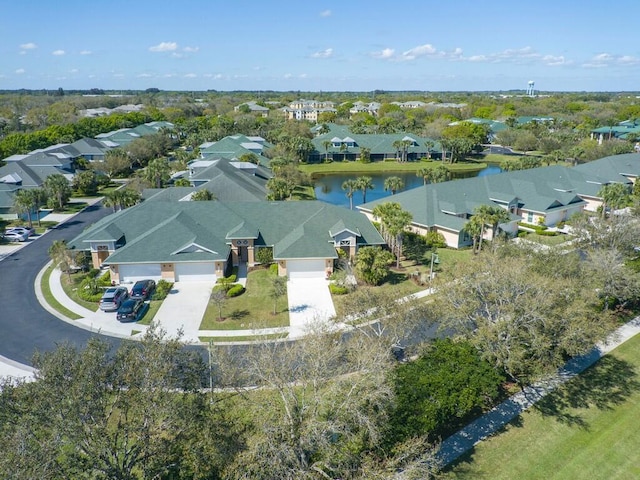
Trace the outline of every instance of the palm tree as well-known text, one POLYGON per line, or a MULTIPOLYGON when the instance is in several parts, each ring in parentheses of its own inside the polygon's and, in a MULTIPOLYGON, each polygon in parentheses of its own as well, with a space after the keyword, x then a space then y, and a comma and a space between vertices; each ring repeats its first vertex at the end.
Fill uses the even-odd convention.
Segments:
POLYGON ((13 206, 15 211, 20 214, 26 214, 28 219, 29 227, 31 228, 33 227, 32 218, 31 216, 36 206, 34 195, 32 193, 33 190, 28 190, 22 189, 17 191, 14 197, 14 202, 13 206))
POLYGON ((386 178, 383 185, 385 191, 389 190, 393 196, 398 191, 404 189, 404 182, 401 177, 396 176, 392 176, 386 178))
POLYGON ((210 191, 205 188, 202 189, 197 191, 192 194, 190 198, 191 201, 210 201, 215 200, 215 197, 210 191))
POLYGON ((360 188, 357 179, 346 179, 342 184, 342 189, 346 191, 346 195, 349 200, 350 204, 350 209, 353 210, 353 196, 354 192, 360 188))
POLYGON ((604 185, 599 191, 597 195, 603 199, 601 214, 604 219, 607 209, 617 209, 626 206, 630 203, 630 189, 627 185, 619 183, 612 183, 604 185))
POLYGON ((407 227, 411 224, 412 218, 411 213, 402 209, 400 204, 396 202, 386 202, 376 206, 372 212, 374 216, 380 218, 383 236, 390 246, 392 251, 396 257, 396 267, 399 268, 400 264, 400 260, 402 253, 403 235, 407 227))
POLYGON ((325 150, 325 163, 327 163, 328 159, 328 150, 331 145, 332 147, 332 142, 329 140, 324 140, 322 143, 323 146, 325 150))
POLYGON ((396 150, 396 157, 397 161, 401 161, 401 157, 398 156, 398 155, 401 151, 403 147, 403 141, 401 140, 397 140, 392 143, 392 147, 396 150))
POLYGON ((61 174, 54 174, 48 176, 45 180, 43 185, 50 197, 55 198, 57 207, 61 210, 63 209, 65 204, 69 199, 71 195, 71 188, 69 182, 65 176, 61 174))
POLYGON ((433 167, 424 168, 420 169, 416 172, 416 176, 423 178, 424 186, 428 183, 438 183, 449 180, 449 171, 444 165, 440 164, 433 167))
POLYGON ((70 278, 71 270, 72 258, 70 250, 67 247, 65 240, 56 240, 51 245, 48 250, 49 255, 53 262, 54 266, 59 268, 62 272, 67 272, 70 278))
POLYGON ((477 254, 479 250, 477 249, 478 241, 482 234, 483 230, 483 225, 481 222, 479 217, 473 216, 469 220, 464 226, 463 229, 471 238, 473 243, 472 246, 472 253, 477 254))
POLYGON ((492 230, 492 238, 494 238, 499 224, 509 220, 509 213, 504 209, 498 206, 480 205, 475 208, 472 219, 476 217, 476 221, 480 223, 481 227, 478 246, 478 251, 481 250, 486 225, 490 226, 492 230))
POLYGON ((145 169, 144 176, 155 188, 161 188, 165 182, 169 180, 170 176, 171 168, 166 158, 155 158, 149 162, 145 169))
POLYGON ((367 176, 361 176, 356 179, 357 184, 359 189, 362 191, 363 197, 363 204, 366 203, 366 194, 367 190, 371 189, 371 190, 375 188, 371 177, 367 176))

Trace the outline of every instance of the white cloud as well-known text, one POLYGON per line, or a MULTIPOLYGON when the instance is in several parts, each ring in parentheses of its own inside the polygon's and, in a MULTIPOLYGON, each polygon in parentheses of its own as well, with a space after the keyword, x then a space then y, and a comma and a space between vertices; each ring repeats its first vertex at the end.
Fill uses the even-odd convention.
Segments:
POLYGON ((287 73, 282 76, 286 79, 290 79, 294 77, 293 76, 291 73, 287 73))
POLYGON ((25 69, 21 68, 18 69, 14 71, 16 72, 14 73, 19 74, 23 74, 25 73, 25 69))
POLYGON ((308 74, 304 73, 302 74, 301 75, 300 73, 299 78, 304 79, 308 78, 308 74))
POLYGON ((80 50, 80 55, 91 55, 92 53, 92 51, 88 50, 82 50, 81 52, 80 50))
POLYGON ((582 64, 583 67, 588 68, 600 68, 614 66, 635 66, 640 64, 640 58, 628 55, 615 55, 608 53, 601 53, 596 55, 586 62, 582 64))
POLYGON ((124 78, 125 76, 124 74, 120 73, 117 73, 113 74, 113 77, 118 78, 124 78))
POLYGON ((328 17, 332 15, 332 11, 328 9, 323 11, 320 14, 321 17, 328 17))
POLYGON ((73 73, 77 73, 80 71, 76 68, 72 69, 68 72, 73 73))
POLYGON ((184 52, 193 53, 197 52, 199 51, 199 47, 194 47, 186 46, 188 47, 184 47, 183 50, 184 52))
POLYGON ((195 78, 198 76, 194 73, 189 73, 184 75, 185 78, 195 78))
POLYGON ((325 50, 313 53, 310 58, 328 58, 332 56, 333 54, 333 50, 334 49, 330 48, 325 49, 325 50))
POLYGON ((31 42, 23 44, 20 45, 20 49, 25 50, 29 50, 36 49, 37 47, 37 45, 35 43, 31 42))
POLYGON ((380 51, 374 52, 372 54, 373 57, 383 59, 392 59, 395 53, 395 50, 391 48, 386 48, 380 51))
POLYGON ((174 51, 178 48, 178 44, 175 42, 162 42, 157 45, 149 47, 149 50, 153 52, 163 52, 174 51))
POLYGON ((150 78, 154 76, 148 73, 143 73, 136 76, 139 78, 150 78))
POLYGON ((408 50, 402 53, 402 59, 407 60, 413 60, 419 57, 437 54, 437 49, 430 44, 423 44, 425 45, 418 46, 408 50))
POLYGON ((52 52, 52 55, 57 56, 61 56, 65 55, 65 51, 60 49, 52 52))
POLYGON ((564 56, 562 56, 546 55, 542 57, 542 60, 546 65, 550 66, 554 66, 565 65, 569 63, 565 58, 564 56))

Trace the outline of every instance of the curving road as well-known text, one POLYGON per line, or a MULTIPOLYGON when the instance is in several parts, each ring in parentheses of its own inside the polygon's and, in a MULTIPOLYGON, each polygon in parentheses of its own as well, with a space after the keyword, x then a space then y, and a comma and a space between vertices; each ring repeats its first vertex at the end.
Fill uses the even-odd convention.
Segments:
MULTIPOLYGON (((0 355, 21 363, 30 365, 34 351, 52 351, 57 345, 65 341, 78 346, 83 346, 95 334, 69 324, 57 318, 45 310, 37 300, 34 289, 34 282, 38 273, 49 260, 48 249, 55 240, 71 240, 87 227, 113 211, 97 204, 86 209, 64 223, 31 242, 0 262, 0 355)), ((112 342, 117 345, 118 339, 114 338, 112 342)))

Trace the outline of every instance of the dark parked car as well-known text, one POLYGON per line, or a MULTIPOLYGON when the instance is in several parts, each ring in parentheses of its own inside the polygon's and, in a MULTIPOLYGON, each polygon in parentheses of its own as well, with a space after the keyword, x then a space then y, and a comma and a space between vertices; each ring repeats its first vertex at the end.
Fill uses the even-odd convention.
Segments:
POLYGON ((128 298, 130 299, 125 300, 117 311, 117 320, 121 322, 130 322, 128 321, 137 322, 143 315, 146 307, 144 301, 141 299, 128 298))
POLYGON ((109 287, 104 293, 100 301, 99 306, 101 310, 106 311, 114 311, 118 309, 121 305, 128 297, 128 290, 124 287, 109 287))
POLYGON ((156 285, 154 280, 147 279, 137 281, 133 286, 130 293, 131 298, 146 300, 150 297, 155 289, 156 285))

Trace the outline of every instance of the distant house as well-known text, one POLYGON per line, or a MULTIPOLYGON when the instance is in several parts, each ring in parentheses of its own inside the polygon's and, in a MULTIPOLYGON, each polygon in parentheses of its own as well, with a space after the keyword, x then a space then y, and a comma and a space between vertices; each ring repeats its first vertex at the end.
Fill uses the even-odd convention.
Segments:
POLYGON ((437 141, 411 134, 402 133, 396 134, 356 134, 350 131, 348 127, 334 124, 326 124, 330 131, 317 135, 311 140, 315 150, 308 157, 308 162, 321 162, 328 158, 336 161, 361 159, 362 148, 368 149, 371 161, 382 161, 386 159, 400 158, 403 154, 395 142, 406 142, 406 149, 405 156, 407 161, 416 160, 422 158, 440 158, 442 149, 437 141))
POLYGON ((282 108, 285 118, 291 120, 305 120, 313 122, 317 122, 320 114, 324 112, 328 112, 337 113, 334 102, 327 101, 305 100, 297 100, 282 108))
POLYGON ((258 115, 265 118, 268 117, 270 109, 261 105, 260 105, 253 101, 249 101, 251 102, 246 102, 234 107, 234 111, 239 112, 244 108, 248 108, 251 113, 258 115))
MULTIPOLYGON (((539 168, 457 180, 423 186, 394 195, 392 199, 381 199, 356 207, 374 221, 373 210, 377 205, 390 201, 396 202, 413 215, 412 230, 418 233, 438 232, 443 235, 449 247, 458 248, 470 245, 473 241, 464 228, 478 206, 483 205, 499 206, 510 212, 510 221, 500 225, 501 230, 514 235, 518 229, 517 222, 521 221, 530 224, 552 226, 585 209, 594 210, 602 203, 597 192, 612 179, 600 173, 560 166, 548 166, 539 168)), ((485 233, 490 238, 491 230, 485 233)), ((640 155, 635 156, 640 160, 640 155)))
POLYGON ((640 138, 640 119, 634 119, 621 122, 616 125, 601 127, 591 130, 591 139, 597 140, 598 144, 602 144, 605 140, 618 139, 626 140, 631 139, 636 139, 640 138))
POLYGON ((243 155, 250 154, 256 155, 260 164, 264 166, 268 166, 269 160, 265 155, 265 151, 273 146, 263 138, 258 136, 248 136, 237 134, 225 137, 217 141, 208 142, 204 143, 199 146, 200 156, 204 160, 223 157, 232 160, 239 160, 243 155))
POLYGON ((271 248, 280 275, 290 278, 326 278, 333 270, 334 261, 338 259, 338 250, 344 250, 347 256, 353 257, 362 245, 383 245, 384 241, 373 225, 361 213, 319 202, 218 202, 148 201, 106 217, 90 227, 69 243, 71 248, 90 252, 95 266, 108 265, 114 283, 128 283, 144 278, 184 282, 195 281, 213 281, 223 276, 230 266, 245 263, 249 266, 256 264, 256 251, 260 248, 271 248))
POLYGON ((174 127, 173 123, 162 121, 156 121, 143 124, 133 128, 124 128, 96 135, 96 139, 102 142, 109 142, 108 145, 113 145, 123 147, 129 144, 134 140, 145 136, 159 133, 163 129, 173 129, 174 127))
POLYGON ((365 113, 369 114, 373 116, 377 116, 381 105, 380 103, 376 102, 365 103, 361 101, 355 101, 349 111, 349 113, 352 115, 359 113, 365 113))
POLYGON ((182 178, 188 179, 192 187, 174 187, 163 189, 148 189, 143 192, 143 199, 153 201, 170 199, 178 201, 191 201, 191 195, 198 190, 205 189, 212 193, 217 200, 225 202, 236 201, 250 202, 255 201, 265 201, 267 194, 266 183, 271 176, 270 171, 260 166, 246 162, 237 162, 222 158, 206 160, 195 160, 189 163, 189 169, 182 178))

